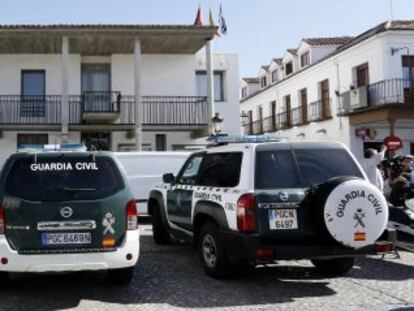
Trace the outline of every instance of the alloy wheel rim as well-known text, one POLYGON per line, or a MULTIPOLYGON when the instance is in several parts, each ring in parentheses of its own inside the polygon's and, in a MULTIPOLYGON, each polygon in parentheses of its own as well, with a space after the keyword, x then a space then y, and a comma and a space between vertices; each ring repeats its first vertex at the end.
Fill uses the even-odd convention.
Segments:
POLYGON ((217 260, 217 249, 216 244, 214 239, 210 234, 206 234, 203 239, 202 246, 203 257, 205 262, 208 267, 213 268, 215 267, 217 260))

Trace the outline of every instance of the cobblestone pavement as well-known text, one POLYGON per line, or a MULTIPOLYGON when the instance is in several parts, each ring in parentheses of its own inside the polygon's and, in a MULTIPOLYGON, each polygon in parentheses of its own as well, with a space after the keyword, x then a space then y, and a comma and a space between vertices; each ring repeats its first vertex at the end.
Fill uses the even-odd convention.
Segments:
POLYGON ((272 267, 262 267, 231 280, 219 281, 206 277, 199 263, 197 255, 192 247, 176 243, 170 246, 157 246, 153 244, 150 225, 142 225, 141 254, 133 282, 129 287, 114 287, 109 284, 104 273, 85 273, 46 275, 15 275, 10 289, 0 291, 0 310, 46 310, 65 309, 88 310, 239 310, 373 310, 414 310, 414 254, 402 252, 401 259, 387 259, 383 262, 380 258, 374 257, 359 260, 358 264, 348 276, 343 278, 329 279, 319 277, 307 261, 282 262, 272 267))

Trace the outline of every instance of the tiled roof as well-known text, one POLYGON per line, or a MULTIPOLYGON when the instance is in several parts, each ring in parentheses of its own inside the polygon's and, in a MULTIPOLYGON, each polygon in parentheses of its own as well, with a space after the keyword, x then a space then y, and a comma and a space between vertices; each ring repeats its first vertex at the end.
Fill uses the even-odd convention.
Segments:
POLYGON ((296 55, 297 53, 297 49, 289 48, 291 49, 287 49, 287 52, 292 53, 290 54, 296 55))
POLYGON ((260 82, 259 78, 253 77, 244 77, 242 78, 246 83, 251 84, 259 83, 260 82))
POLYGON ((268 65, 263 65, 262 68, 266 71, 268 71, 270 66, 268 65))
POLYGON ((384 22, 378 25, 355 37, 351 40, 344 44, 340 46, 332 52, 324 57, 318 61, 294 73, 285 79, 281 80, 275 84, 271 84, 264 88, 260 90, 241 100, 243 102, 263 92, 279 83, 281 83, 288 79, 290 79, 300 73, 311 68, 343 51, 348 49, 369 38, 375 35, 388 31, 403 31, 414 30, 414 20, 396 20, 384 22))
POLYGON ((5 30, 36 30, 49 29, 64 30, 87 29, 91 29, 95 30, 102 29, 131 29, 154 30, 190 30, 205 29, 203 30, 214 29, 218 27, 205 26, 185 25, 172 25, 150 24, 144 24, 146 25, 138 24, 0 24, 0 29, 5 30))
POLYGON ((284 59, 280 58, 273 58, 273 61, 277 63, 278 64, 282 64, 282 60, 284 59))
POLYGON ((328 37, 310 38, 306 38, 302 40, 312 46, 329 45, 341 45, 345 44, 349 42, 353 39, 353 37, 347 36, 344 36, 340 37, 328 37))

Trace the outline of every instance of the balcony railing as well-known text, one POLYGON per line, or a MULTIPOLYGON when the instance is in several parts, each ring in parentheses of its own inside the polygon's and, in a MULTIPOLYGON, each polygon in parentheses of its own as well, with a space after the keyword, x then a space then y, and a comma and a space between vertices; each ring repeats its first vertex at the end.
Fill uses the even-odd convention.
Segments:
POLYGON ((82 112, 87 113, 120 113, 120 105, 122 97, 120 92, 114 91, 110 92, 104 91, 92 91, 88 92, 83 92, 81 99, 82 108, 82 112))
MULTIPOLYGON (((206 97, 189 96, 144 96, 142 99, 142 114, 141 119, 143 125, 203 125, 207 124, 207 101, 206 97)), ((6 95, 0 95, 0 124, 5 125, 57 125, 61 123, 61 113, 62 97, 58 95, 36 96, 6 95)), ((110 114, 116 114, 116 119, 112 124, 133 125, 135 122, 135 97, 122 95, 116 92, 110 92, 106 95, 102 94, 73 95, 68 96, 69 106, 69 123, 73 125, 84 124, 84 114, 97 114, 101 113, 110 114)))
POLYGON ((153 124, 162 125, 203 125, 207 124, 207 98, 199 96, 145 96, 142 98, 143 108, 143 116, 142 123, 149 125, 153 124))
POLYGON ((264 132, 273 132, 277 130, 277 127, 276 116, 271 116, 264 118, 264 122, 263 128, 264 126, 264 132))
POLYGON ((331 118, 331 99, 329 98, 327 99, 323 99, 313 102, 309 104, 309 121, 313 122, 325 120, 331 118))
POLYGON ((285 111, 277 114, 277 129, 285 129, 291 127, 291 120, 290 111, 285 111))
POLYGON ((296 126, 301 125, 304 123, 303 116, 303 111, 302 106, 298 106, 300 107, 293 108, 291 111, 292 119, 292 125, 296 126))
POLYGON ((341 95, 340 105, 338 108, 338 114, 345 114, 354 112, 363 109, 380 107, 384 105, 393 104, 414 104, 414 81, 409 79, 387 79, 343 93, 341 95))
POLYGON ((9 95, 0 95, 0 124, 45 124, 50 125, 59 124, 61 119, 61 96, 48 95, 46 96, 31 96, 9 95))

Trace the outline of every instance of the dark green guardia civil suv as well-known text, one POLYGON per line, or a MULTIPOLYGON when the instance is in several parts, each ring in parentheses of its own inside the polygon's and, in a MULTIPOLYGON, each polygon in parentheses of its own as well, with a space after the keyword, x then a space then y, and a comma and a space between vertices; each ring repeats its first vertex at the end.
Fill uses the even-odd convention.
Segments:
POLYGON ((60 152, 26 152, 13 154, 4 165, 0 179, 0 282, 6 284, 10 272, 48 272, 94 270, 108 270, 110 279, 115 283, 128 283, 132 278, 133 270, 139 255, 139 237, 136 205, 119 165, 110 153, 98 152, 60 152))

